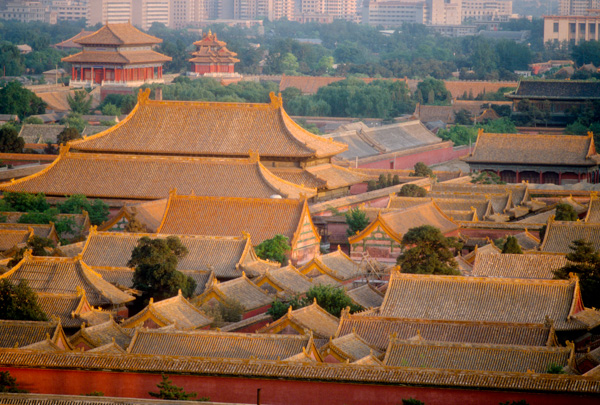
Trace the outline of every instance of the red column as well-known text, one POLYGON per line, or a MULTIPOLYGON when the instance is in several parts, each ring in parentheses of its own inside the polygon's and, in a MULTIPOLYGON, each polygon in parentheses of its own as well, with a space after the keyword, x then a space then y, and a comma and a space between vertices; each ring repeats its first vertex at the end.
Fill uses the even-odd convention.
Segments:
POLYGON ((520 183, 520 175, 518 170, 516 170, 516 183, 520 183))
POLYGON ((94 83, 94 69, 92 66, 90 72, 91 78, 91 82, 94 83))
POLYGON ((563 184, 562 183, 562 172, 559 172, 558 186, 559 185, 563 184))
POLYGON ((71 77, 72 75, 72 80, 76 79, 75 78, 75 68, 76 67, 72 66, 72 73, 71 77))
POLYGON ((102 78, 101 82, 105 80, 106 80, 106 67, 103 67, 103 71, 102 78))
POLYGON ((539 183, 542 184, 543 184, 543 174, 541 171, 539 174, 539 183))

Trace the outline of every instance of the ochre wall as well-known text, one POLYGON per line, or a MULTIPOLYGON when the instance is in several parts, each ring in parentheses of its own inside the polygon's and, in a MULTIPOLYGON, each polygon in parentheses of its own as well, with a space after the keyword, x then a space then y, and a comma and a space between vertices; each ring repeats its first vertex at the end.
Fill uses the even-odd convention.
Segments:
MULTIPOLYGON (((272 405, 363 405, 367 404, 396 405, 404 398, 416 398, 430 405, 440 404, 449 405, 468 405, 497 404, 501 402, 526 400, 529 405, 561 405, 565 404, 590 405, 598 403, 598 398, 591 396, 579 396, 568 394, 543 394, 416 387, 335 383, 219 377, 209 376, 169 375, 175 385, 183 387, 187 391, 197 392, 199 396, 205 396, 216 402, 229 402, 256 403, 256 390, 261 387, 261 403, 272 405)), ((122 372, 9 368, 3 367, 1 371, 9 371, 25 389, 33 393, 62 394, 78 395, 95 391, 101 391, 107 396, 143 398, 149 398, 148 391, 157 391, 156 386, 161 380, 160 374, 128 373, 122 372)))

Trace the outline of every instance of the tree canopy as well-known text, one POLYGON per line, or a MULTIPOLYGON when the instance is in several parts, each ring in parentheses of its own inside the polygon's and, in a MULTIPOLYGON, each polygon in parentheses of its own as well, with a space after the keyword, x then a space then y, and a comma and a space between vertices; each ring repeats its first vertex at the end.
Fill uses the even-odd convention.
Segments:
POLYGON ((170 236, 164 239, 154 239, 144 236, 138 240, 137 246, 133 250, 127 266, 135 268, 133 279, 133 287, 141 291, 144 302, 151 298, 157 301, 175 296, 180 289, 185 297, 191 297, 196 287, 195 279, 185 275, 177 270, 178 261, 188 253, 187 249, 176 236, 170 236))
MULTIPOLYGON (((167 400, 191 400, 197 396, 197 393, 193 392, 187 392, 181 387, 175 386, 167 375, 162 374, 162 381, 156 386, 159 388, 159 392, 149 392, 149 395, 156 398, 167 400)), ((207 401, 209 398, 202 398, 201 400, 207 401)))
POLYGON ((349 236, 353 236, 360 232, 368 226, 369 220, 364 212, 357 207, 356 207, 345 213, 346 224, 348 225, 347 234, 349 236))
POLYGON ((85 210, 88 214, 92 225, 100 225, 108 219, 109 213, 109 206, 99 199, 96 199, 92 202, 89 201, 85 195, 77 194, 70 196, 62 203, 58 203, 57 207, 62 214, 80 214, 85 210))
POLYGON ((517 240, 514 236, 508 236, 502 248, 502 252, 500 253, 507 254, 521 254, 523 253, 521 248, 517 240))
POLYGON ((555 220, 560 221, 577 221, 578 217, 577 213, 573 207, 569 204, 561 203, 556 206, 555 220))
POLYGON ((401 270, 405 273, 426 274, 453 275, 460 275, 452 250, 460 247, 459 243, 451 238, 444 237, 438 228, 428 225, 412 228, 403 236, 402 242, 403 252, 397 259, 397 264, 401 266, 401 270))
POLYGON ((6 279, 0 279, 0 319, 11 320, 44 321, 48 319, 46 315, 37 302, 37 294, 30 288, 25 280, 21 280, 16 286, 6 279))
POLYGON ((570 247, 572 251, 565 256, 570 263, 554 272, 555 277, 561 279, 568 279, 571 272, 579 276, 582 296, 584 304, 588 307, 600 308, 600 253, 594 249, 592 243, 582 239, 573 241, 570 247))
POLYGON ((287 254, 291 249, 288 238, 280 234, 276 234, 273 238, 265 240, 255 247, 256 254, 263 260, 269 260, 278 262, 285 266, 288 263, 287 254))
POLYGON ((82 137, 79 132, 75 127, 67 127, 57 135, 57 143, 60 145, 66 145, 67 142, 78 139, 81 139, 82 137))
POLYGON ((0 153, 22 153, 25 143, 24 139, 20 137, 16 130, 9 126, 2 126, 0 129, 0 153))
POLYGON ((327 285, 317 285, 310 288, 306 293, 305 297, 301 298, 297 296, 292 298, 285 302, 278 299, 274 300, 270 309, 266 312, 276 320, 285 315, 290 307, 294 310, 305 307, 312 304, 316 301, 319 306, 331 314, 337 317, 341 316, 341 311, 346 308, 350 308, 350 313, 362 310, 361 306, 354 304, 343 288, 327 285))
POLYGON ((397 194, 398 196, 411 197, 424 197, 428 194, 427 193, 426 189, 415 184, 405 184, 397 194))
POLYGON ((425 163, 421 162, 417 162, 414 167, 414 171, 408 175, 415 177, 427 177, 434 178, 435 176, 433 172, 425 163))
POLYGON ((82 115, 88 114, 91 108, 92 101, 92 97, 88 95, 88 93, 84 90, 79 90, 74 93, 73 97, 69 95, 67 97, 67 101, 72 112, 78 114, 84 114, 82 115))
POLYGON ((33 92, 25 88, 19 83, 19 82, 11 81, 0 88, 0 114, 16 114, 21 120, 31 115, 44 114, 45 112, 46 103, 33 92))

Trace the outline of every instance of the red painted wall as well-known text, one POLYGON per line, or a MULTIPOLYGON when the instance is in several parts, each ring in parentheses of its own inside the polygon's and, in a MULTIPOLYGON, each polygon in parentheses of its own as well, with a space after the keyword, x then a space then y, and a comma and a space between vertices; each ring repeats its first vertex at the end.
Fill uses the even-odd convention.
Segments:
POLYGON ((408 155, 396 157, 395 167, 392 164, 394 158, 388 158, 379 161, 361 164, 359 164, 359 168, 393 169, 409 169, 414 168, 415 163, 422 162, 428 165, 445 162, 459 158, 468 154, 468 147, 456 150, 452 147, 445 148, 408 155))
MULTIPOLYGON (((175 385, 183 387, 187 391, 197 392, 199 396, 205 396, 216 402, 256 403, 256 389, 261 388, 261 400, 263 404, 280 405, 363 405, 367 404, 396 405, 404 398, 416 398, 430 405, 440 404, 449 405, 468 405, 497 404, 501 402, 526 400, 529 405, 561 405, 568 404, 587 405, 598 404, 598 398, 590 396, 579 396, 566 393, 543 394, 437 388, 300 381, 181 375, 169 375, 175 385)), ((78 395, 95 391, 101 391, 107 396, 142 398, 150 398, 148 392, 157 390, 156 386, 161 380, 160 374, 152 374, 120 372, 9 368, 3 367, 1 371, 9 371, 26 390, 35 393, 78 395)))

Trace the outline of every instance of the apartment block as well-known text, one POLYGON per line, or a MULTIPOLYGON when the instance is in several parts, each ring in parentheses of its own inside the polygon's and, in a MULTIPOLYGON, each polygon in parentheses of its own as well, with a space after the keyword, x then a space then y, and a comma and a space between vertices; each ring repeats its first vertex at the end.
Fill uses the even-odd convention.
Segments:
POLYGON ((600 40, 600 15, 583 15, 579 16, 544 16, 544 42, 554 42, 556 41, 561 43, 565 41, 576 44, 581 41, 596 40, 600 40))
POLYGON ((588 9, 600 9, 600 0, 559 0, 559 15, 565 16, 578 15, 586 15, 588 9))
POLYGON ((6 4, 5 9, 0 10, 0 19, 9 20, 14 20, 22 22, 29 22, 40 21, 56 25, 57 19, 56 13, 47 10, 46 6, 40 2, 34 1, 21 1, 19 2, 10 2, 6 4))
POLYGON ((508 21, 512 14, 512 0, 462 0, 461 12, 462 16, 462 21, 508 21))
POLYGON ((51 2, 50 9, 51 11, 56 12, 58 21, 75 21, 83 19, 86 19, 87 15, 88 7, 88 1, 57 0, 56 0, 51 2))
POLYGON ((99 23, 103 24, 112 23, 126 23, 131 21, 132 17, 132 0, 89 0, 87 18, 87 25, 95 25, 99 23))
POLYGON ((132 24, 137 27, 143 30, 148 30, 154 22, 162 23, 166 26, 170 26, 170 0, 132 0, 132 8, 134 12, 132 14, 132 24))
POLYGON ((405 23, 426 23, 426 4, 424 1, 418 2, 410 2, 398 0, 392 1, 382 1, 372 0, 369 4, 367 8, 363 9, 363 23, 371 25, 381 25, 386 28, 394 28, 402 26, 405 23))

